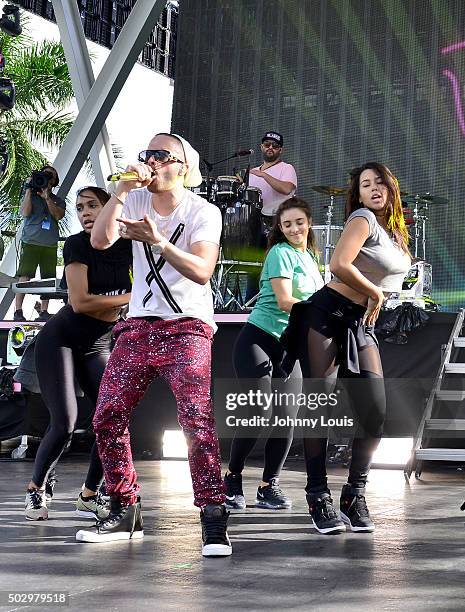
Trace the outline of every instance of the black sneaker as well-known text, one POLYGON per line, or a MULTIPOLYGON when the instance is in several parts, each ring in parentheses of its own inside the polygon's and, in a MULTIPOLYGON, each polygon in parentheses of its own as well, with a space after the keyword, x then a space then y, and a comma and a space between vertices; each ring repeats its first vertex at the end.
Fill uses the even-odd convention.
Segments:
POLYGON ((128 506, 122 506, 118 499, 111 498, 111 510, 109 516, 105 519, 98 521, 94 527, 90 530, 81 530, 76 533, 76 540, 83 542, 107 542, 121 540, 142 539, 144 535, 140 499, 135 503, 128 506))
POLYGON ((288 499, 280 488, 278 482, 278 478, 274 478, 269 481, 269 485, 264 487, 258 487, 255 506, 270 509, 283 509, 290 508, 292 504, 291 500, 288 499))
POLYGON ((13 321, 23 322, 27 320, 24 316, 23 311, 22 309, 19 309, 15 311, 13 315, 13 321))
POLYGON ((242 475, 240 474, 229 473, 225 475, 224 480, 226 500, 225 498, 225 504, 228 509, 246 509, 246 504, 242 486, 242 475))
POLYGON ((341 518, 350 528, 354 532, 373 532, 375 528, 373 521, 371 520, 364 495, 365 491, 364 487, 353 487, 349 484, 345 484, 343 488, 341 494, 340 502, 341 518))
POLYGON ((54 469, 48 474, 45 486, 45 498, 47 506, 50 506, 52 502, 54 491, 55 486, 57 482, 57 479, 55 469, 54 469))
POLYGON ((209 504, 201 511, 202 539, 202 556, 228 556, 232 554, 232 547, 227 532, 227 523, 229 515, 224 505, 219 505, 209 504))
POLYGON ((345 525, 341 520, 333 505, 333 501, 328 491, 316 494, 307 494, 307 500, 309 507, 309 512, 312 518, 315 527, 318 532, 323 534, 340 533, 345 531, 345 525))

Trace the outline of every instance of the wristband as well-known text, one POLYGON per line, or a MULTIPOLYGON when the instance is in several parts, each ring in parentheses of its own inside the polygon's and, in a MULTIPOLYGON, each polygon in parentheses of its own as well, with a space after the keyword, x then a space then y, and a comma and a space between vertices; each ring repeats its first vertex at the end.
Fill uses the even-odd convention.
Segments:
POLYGON ((168 241, 166 238, 162 238, 159 242, 151 245, 150 248, 153 254, 156 255, 161 255, 163 252, 165 248, 168 243, 168 241))

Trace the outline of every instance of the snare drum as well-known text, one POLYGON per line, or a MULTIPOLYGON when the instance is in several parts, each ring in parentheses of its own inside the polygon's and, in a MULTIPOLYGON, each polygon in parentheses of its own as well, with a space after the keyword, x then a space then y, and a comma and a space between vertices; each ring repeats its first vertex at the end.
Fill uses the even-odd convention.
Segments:
POLYGON ((239 187, 241 184, 238 178, 234 176, 218 176, 216 180, 216 192, 217 198, 221 201, 227 200, 231 200, 238 197, 239 187))

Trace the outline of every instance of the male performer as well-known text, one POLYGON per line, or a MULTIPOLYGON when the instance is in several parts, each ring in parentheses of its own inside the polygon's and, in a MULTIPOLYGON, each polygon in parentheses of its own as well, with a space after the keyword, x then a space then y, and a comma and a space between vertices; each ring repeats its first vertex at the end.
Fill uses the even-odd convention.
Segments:
MULTIPOLYGON (((279 205, 284 201, 295 194, 297 183, 296 171, 292 165, 282 161, 281 157, 283 149, 283 136, 275 131, 267 131, 262 139, 261 150, 263 158, 263 162, 260 166, 250 169, 249 185, 261 189, 263 204, 262 212, 264 224, 262 238, 262 246, 266 248, 266 236, 271 226, 273 216, 279 205)), ((258 294, 258 283, 260 270, 247 274, 247 291, 246 298, 247 302, 258 294)))
POLYGON ((249 181, 249 185, 261 189, 263 202, 262 214, 267 217, 272 217, 280 204, 288 198, 293 196, 296 190, 297 184, 297 179, 296 172, 293 166, 283 161, 281 157, 283 150, 283 136, 275 131, 269 131, 262 138, 261 150, 263 158, 263 163, 259 166, 251 169, 249 181))
POLYGON ((210 393, 211 363, 211 342, 214 329, 212 296, 209 281, 216 265, 221 229, 221 215, 219 209, 185 188, 200 185, 199 155, 185 139, 173 134, 158 134, 151 140, 148 150, 139 153, 140 164, 128 166, 127 171, 135 173, 138 179, 118 182, 115 193, 101 212, 92 231, 92 246, 99 249, 108 248, 120 236, 133 240, 134 279, 128 319, 114 327, 116 343, 101 383, 94 424, 98 447, 104 470, 107 491, 111 497, 111 512, 107 520, 98 522, 92 530, 80 530, 75 537, 80 541, 99 542, 143 537, 139 488, 131 454, 128 427, 132 411, 155 376, 162 376, 171 387, 178 404, 178 418, 188 442, 190 467, 194 493, 194 504, 200 508, 204 556, 228 556, 233 551, 226 531, 228 514, 225 508, 220 468, 220 458, 210 393))

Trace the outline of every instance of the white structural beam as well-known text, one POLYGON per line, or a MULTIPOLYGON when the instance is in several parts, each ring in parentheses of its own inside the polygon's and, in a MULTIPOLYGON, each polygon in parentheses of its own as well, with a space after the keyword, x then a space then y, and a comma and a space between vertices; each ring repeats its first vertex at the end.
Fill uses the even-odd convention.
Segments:
MULTIPOLYGON (((113 106, 136 61, 158 20, 167 0, 137 0, 116 41, 102 69, 87 95, 70 132, 52 165, 57 169, 62 180, 58 193, 60 197, 65 198, 96 141, 113 106)), ((11 245, 0 266, 0 271, 11 276, 15 274, 16 251, 15 246, 11 245)), ((3 318, 10 307, 13 295, 10 289, 0 289, 0 318, 3 318)), ((154 100, 148 98, 147 113, 156 112, 156 99, 153 95, 154 100)), ((124 119, 129 125, 131 121, 143 121, 143 117, 135 116, 124 119)), ((74 28, 73 23, 67 23, 67 29, 74 28)), ((59 0, 55 4, 60 4, 59 0)))
MULTIPOLYGON (((57 24, 59 29, 61 42, 63 46, 77 104, 79 111, 83 106, 95 81, 79 10, 76 0, 52 0, 57 24)), ((99 133, 96 137, 95 142, 90 151, 90 158, 97 186, 105 187, 107 176, 116 170, 109 137, 105 124, 103 124, 99 133)), ((57 168, 60 175, 64 174, 62 168, 57 168)))
MULTIPOLYGON (((165 5, 166 0, 137 0, 116 41, 103 67, 91 89, 83 105, 69 134, 59 152, 55 161, 54 165, 61 170, 63 176, 61 186, 58 193, 61 197, 66 196, 78 173, 90 151, 111 109, 128 77, 152 30, 155 26, 165 5)), ((148 100, 147 109, 148 113, 156 112, 156 101, 148 100)), ((130 116, 124 120, 130 125, 131 121, 143 121, 142 117, 130 116)))

